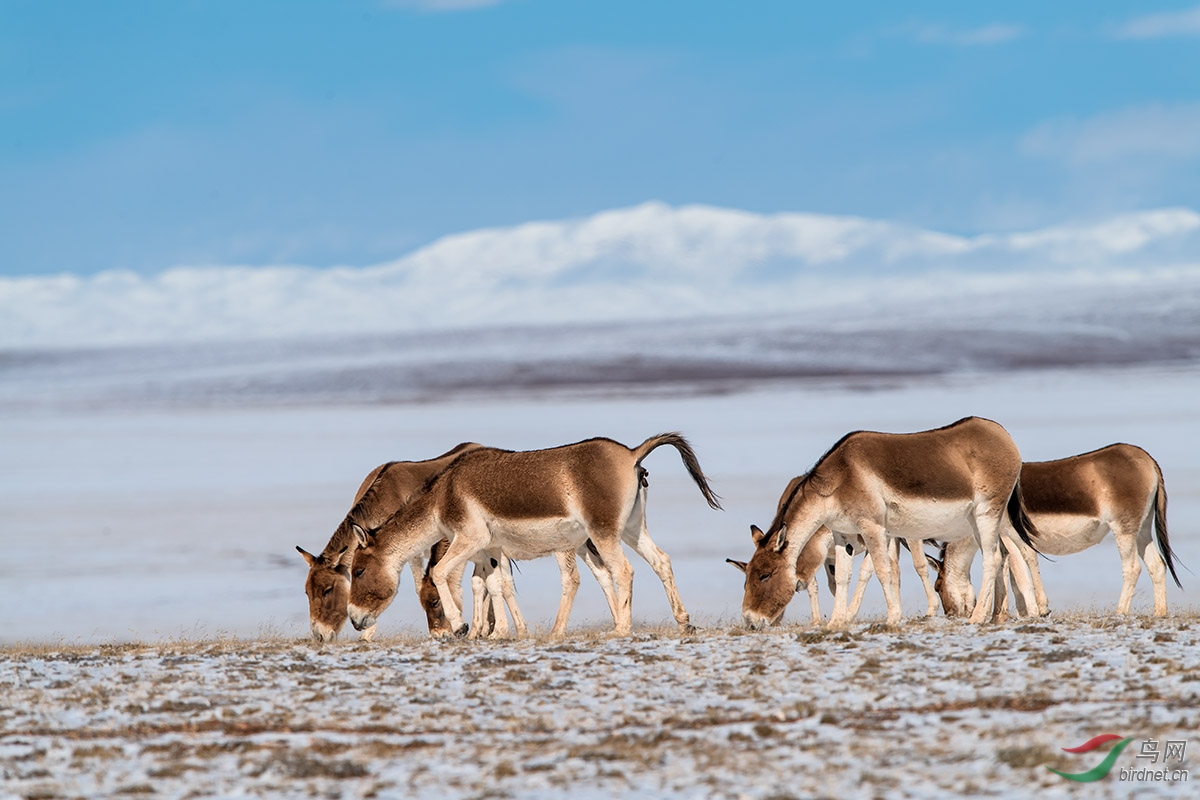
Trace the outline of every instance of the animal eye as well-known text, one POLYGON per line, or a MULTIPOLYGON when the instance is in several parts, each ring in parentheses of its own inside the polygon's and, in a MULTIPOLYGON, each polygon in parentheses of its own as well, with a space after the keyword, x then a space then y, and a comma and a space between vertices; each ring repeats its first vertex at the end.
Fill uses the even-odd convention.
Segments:
POLYGON ((333 590, 334 586, 329 586, 323 591, 323 595, 326 596, 330 594, 333 590))
POLYGON ((773 573, 765 573, 760 575, 760 581, 763 582, 769 580, 773 573))
POLYGON ((353 571, 353 578, 360 578, 364 572, 364 568, 360 568, 353 571))
POLYGON ((435 608, 439 606, 441 601, 437 599, 433 599, 430 606, 435 608))

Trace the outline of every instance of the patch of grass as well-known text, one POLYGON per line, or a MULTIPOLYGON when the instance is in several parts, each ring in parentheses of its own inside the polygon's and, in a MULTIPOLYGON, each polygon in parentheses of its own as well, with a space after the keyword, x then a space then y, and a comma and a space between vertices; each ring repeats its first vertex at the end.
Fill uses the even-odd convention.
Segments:
POLYGON ((289 778, 298 779, 325 778, 339 779, 364 777, 370 774, 364 765, 348 760, 329 761, 313 758, 303 753, 290 753, 272 764, 289 778))
POLYGON ((999 749, 996 753, 996 761, 1018 769, 1028 769, 1046 765, 1058 768, 1064 765, 1065 761, 1061 754, 1043 745, 1037 745, 1007 747, 999 749))

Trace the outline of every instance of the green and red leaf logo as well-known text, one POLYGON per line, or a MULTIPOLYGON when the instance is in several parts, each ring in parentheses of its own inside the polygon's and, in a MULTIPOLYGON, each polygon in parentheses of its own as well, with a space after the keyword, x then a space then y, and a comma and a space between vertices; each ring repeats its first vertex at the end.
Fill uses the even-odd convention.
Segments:
POLYGON ((1092 751, 1105 744, 1112 741, 1118 742, 1097 766, 1085 772, 1079 773, 1066 773, 1047 766, 1047 768, 1064 778, 1077 782, 1090 782, 1098 780, 1108 775, 1121 752, 1134 739, 1122 737, 1114 734, 1102 734, 1091 739, 1081 745, 1075 747, 1061 748, 1066 752, 1078 754, 1092 751))

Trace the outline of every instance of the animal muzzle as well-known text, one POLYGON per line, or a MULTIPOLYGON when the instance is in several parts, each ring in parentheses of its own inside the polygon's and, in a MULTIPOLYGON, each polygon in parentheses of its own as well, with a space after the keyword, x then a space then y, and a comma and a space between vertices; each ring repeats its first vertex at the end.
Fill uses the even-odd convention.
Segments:
POLYGON ((336 638, 337 632, 334 628, 326 624, 314 622, 311 626, 311 632, 314 639, 319 642, 326 643, 331 641, 336 638))
POLYGON ((359 631, 372 627, 376 624, 377 619, 375 615, 364 610, 354 606, 350 606, 348 610, 348 616, 354 628, 359 631))
POLYGON ((758 614, 744 612, 743 617, 744 624, 748 629, 756 631, 765 629, 770 623, 769 619, 758 614))

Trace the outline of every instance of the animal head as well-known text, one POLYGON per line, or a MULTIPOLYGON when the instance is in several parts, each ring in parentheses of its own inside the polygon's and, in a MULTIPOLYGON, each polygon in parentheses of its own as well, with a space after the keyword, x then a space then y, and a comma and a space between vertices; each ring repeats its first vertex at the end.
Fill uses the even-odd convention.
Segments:
POLYGON ((309 571, 305 584, 305 592, 309 602, 311 631, 314 638, 322 642, 328 642, 336 637, 347 618, 347 605, 349 601, 354 550, 349 545, 332 555, 312 555, 297 545, 298 550, 309 566, 309 571))
POLYGON ((757 526, 751 525, 751 533, 756 549, 749 563, 738 562, 731 559, 726 560, 744 573, 745 577, 742 612, 746 626, 753 629, 760 629, 779 623, 785 609, 797 590, 797 583, 795 562, 786 558, 788 541, 786 525, 781 525, 776 533, 770 535, 764 534, 757 526))
POLYGON ((967 616, 973 608, 975 600, 973 587, 969 580, 962 581, 962 586, 953 586, 955 582, 949 579, 946 568, 946 553, 947 547, 945 543, 940 546, 938 558, 926 555, 927 562, 937 575, 934 581, 934 589, 941 601, 944 613, 946 617, 967 616))
MULTIPOLYGON (((374 541, 370 540, 355 553, 347 610, 352 625, 359 631, 375 626, 379 615, 390 605, 399 587, 400 569, 389 563, 390 559, 384 558, 374 541)), ((361 533, 361 528, 355 527, 361 533)))

